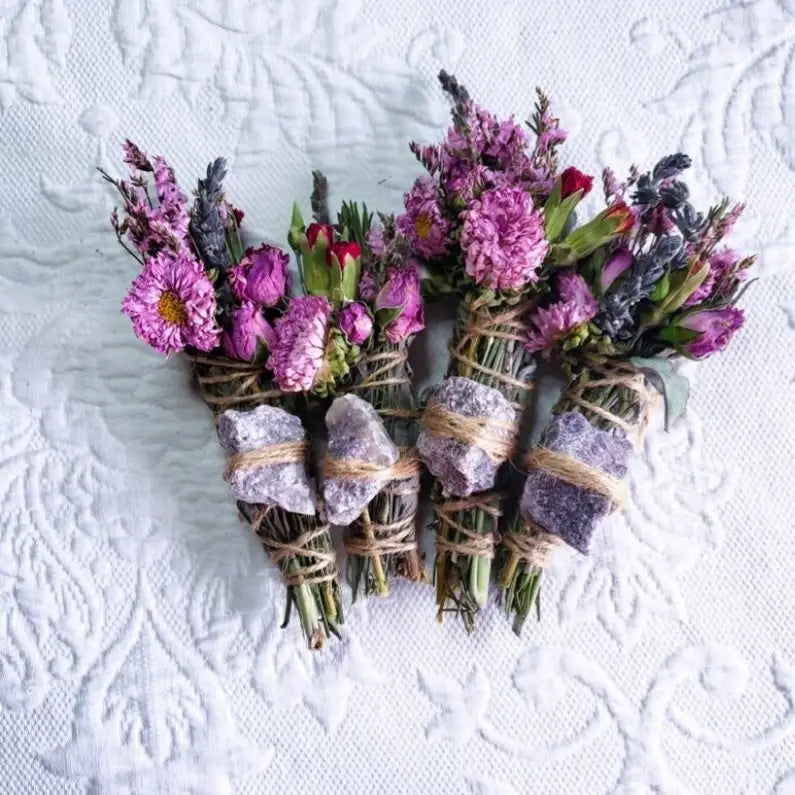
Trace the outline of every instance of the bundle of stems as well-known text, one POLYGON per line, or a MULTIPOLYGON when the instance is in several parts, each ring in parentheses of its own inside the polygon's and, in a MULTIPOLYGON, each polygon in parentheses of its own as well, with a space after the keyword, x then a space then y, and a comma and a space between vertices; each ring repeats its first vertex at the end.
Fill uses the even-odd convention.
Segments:
MULTIPOLYGON (((330 635, 340 636, 340 626, 343 622, 343 612, 334 553, 328 527, 323 521, 320 511, 314 516, 293 513, 277 506, 254 505, 238 501, 238 508, 242 516, 250 522, 274 563, 279 565, 288 594, 283 626, 287 626, 293 606, 297 609, 308 646, 312 649, 321 649, 330 635)), ((199 395, 216 416, 228 408, 246 411, 265 404, 287 409, 294 408, 294 398, 270 386, 264 367, 219 356, 189 354, 199 395)))
MULTIPOLYGON (((445 612, 454 612, 463 619, 468 630, 474 629, 476 616, 487 601, 494 548, 499 539, 498 529, 503 496, 496 490, 461 499, 445 499, 440 482, 436 481, 432 490, 437 512, 437 555, 435 567, 437 618, 441 621, 445 612)), ((525 321, 529 306, 526 302, 504 303, 498 306, 489 305, 494 295, 473 293, 463 299, 450 348, 451 360, 447 375, 466 377, 486 386, 498 389, 515 408, 518 423, 530 397, 532 385, 528 379, 535 368, 523 345, 525 321)))

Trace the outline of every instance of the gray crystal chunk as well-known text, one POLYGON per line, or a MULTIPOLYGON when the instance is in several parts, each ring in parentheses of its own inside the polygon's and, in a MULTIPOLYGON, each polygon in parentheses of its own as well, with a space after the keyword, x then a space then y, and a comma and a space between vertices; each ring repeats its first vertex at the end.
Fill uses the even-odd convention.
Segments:
MULTIPOLYGON (((496 477, 501 464, 493 460, 487 452, 474 444, 434 434, 422 427, 418 437, 417 450, 431 473, 442 483, 445 493, 456 496, 466 496, 490 489, 495 485, 496 477)), ((509 424, 515 421, 516 412, 508 400, 497 390, 465 377, 450 377, 445 380, 431 397, 430 404, 436 403, 451 412, 470 417, 486 418, 509 424)), ((510 430, 496 428, 493 435, 510 438, 510 430)))
MULTIPOLYGON (((237 469, 229 475, 229 485, 234 496, 239 500, 249 503, 279 506, 290 512, 314 516, 316 509, 316 498, 313 486, 307 474, 305 462, 299 461, 237 469)), ((221 416, 218 425, 218 435, 222 447, 227 456, 258 450, 269 445, 306 439, 306 434, 300 419, 296 416, 280 408, 264 405, 249 411, 226 410, 221 416)))
MULTIPOLYGON (((354 395, 346 395, 333 400, 325 418, 328 435, 328 445, 327 456, 339 459, 354 459, 371 463, 385 469, 398 461, 399 450, 390 437, 379 414, 369 403, 354 395)), ((363 479, 328 478, 323 481, 322 491, 328 520, 335 525, 348 525, 360 516, 367 505, 385 484, 380 481, 370 481, 363 479)))
MULTIPOLYGON (((599 520, 611 511, 611 503, 605 497, 564 481, 538 470, 531 470, 528 475, 521 499, 522 514, 582 553, 587 554, 593 532, 599 520)), ((595 428, 580 413, 568 412, 555 417, 545 430, 541 444, 551 450, 562 453, 620 479, 625 478, 633 446, 628 440, 595 428)))

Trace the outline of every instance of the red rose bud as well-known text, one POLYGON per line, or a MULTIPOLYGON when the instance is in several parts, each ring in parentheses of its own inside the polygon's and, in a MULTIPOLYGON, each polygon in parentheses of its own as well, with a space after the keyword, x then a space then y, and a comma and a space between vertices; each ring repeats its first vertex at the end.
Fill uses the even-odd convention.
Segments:
POLYGON ((327 249, 334 243, 335 237, 334 227, 328 224, 311 223, 306 231, 306 235, 308 243, 310 249, 314 249, 319 241, 322 246, 327 249))
POLYGON ((243 210, 239 208, 233 206, 232 210, 237 226, 240 226, 245 216, 245 214, 243 210))
POLYGON ((592 189, 594 178, 581 172, 577 168, 572 166, 563 171, 561 175, 561 198, 564 199, 580 191, 582 192, 580 199, 587 195, 592 189))
POLYGON ((355 242, 338 241, 332 244, 329 250, 329 256, 335 257, 339 263, 340 267, 344 270, 352 264, 357 265, 361 255, 361 247, 355 242))
POLYGON ((613 219, 617 225, 615 231, 616 234, 622 234, 633 228, 635 221, 634 217, 629 207, 622 201, 618 201, 609 207, 604 213, 604 217, 613 219))

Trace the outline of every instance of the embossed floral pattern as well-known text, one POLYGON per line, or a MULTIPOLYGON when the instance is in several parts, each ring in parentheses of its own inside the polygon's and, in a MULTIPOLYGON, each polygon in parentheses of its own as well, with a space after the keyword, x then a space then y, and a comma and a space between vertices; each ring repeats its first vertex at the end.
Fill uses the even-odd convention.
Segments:
MULTIPOLYGON (((238 0, 0 0, 0 98, 4 176, 0 213, 0 732, 0 791, 89 793, 422 792, 516 795, 523 793, 775 793, 795 792, 795 606, 792 602, 793 500, 788 456, 795 447, 792 359, 767 354, 769 340, 790 351, 795 325, 795 212, 793 61, 795 9, 785 0, 701 4, 672 0, 612 17, 547 1, 529 16, 526 3, 510 0, 498 16, 487 4, 385 0, 258 2, 238 0), (529 623, 520 642, 495 609, 486 612, 477 638, 428 620, 432 590, 399 585, 391 598, 349 608, 345 641, 317 658, 304 654, 296 627, 282 631, 276 575, 249 529, 233 520, 212 422, 190 392, 188 374, 179 360, 161 361, 134 340, 117 306, 134 275, 104 228, 111 198, 93 171, 128 133, 171 156, 183 184, 215 154, 234 154, 243 167, 235 187, 255 239, 284 226, 293 199, 308 191, 310 166, 326 170, 335 196, 356 195, 378 208, 396 212, 418 169, 404 141, 436 139, 448 122, 433 81, 435 71, 458 68, 466 83, 501 108, 529 108, 532 85, 552 74, 564 121, 579 155, 622 172, 632 156, 647 160, 679 143, 702 165, 693 189, 746 195, 749 207, 737 230, 743 249, 761 251, 758 281, 746 297, 753 319, 735 350, 699 373, 688 418, 667 434, 653 428, 631 475, 632 507, 600 529, 591 556, 558 558, 543 589, 541 625, 529 623)), ((444 359, 432 324, 427 343, 439 370, 444 359)), ((542 384, 539 411, 553 399, 542 384)))

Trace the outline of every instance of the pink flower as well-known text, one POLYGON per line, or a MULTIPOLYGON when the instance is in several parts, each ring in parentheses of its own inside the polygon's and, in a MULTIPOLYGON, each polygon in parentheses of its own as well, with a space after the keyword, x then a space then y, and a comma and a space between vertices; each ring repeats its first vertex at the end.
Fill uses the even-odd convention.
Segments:
POLYGON ((356 242, 338 241, 332 244, 327 254, 330 262, 335 258, 342 270, 352 265, 356 265, 361 257, 361 248, 356 242))
POLYGON ((319 379, 325 360, 331 312, 331 305, 325 297, 313 296, 300 296, 292 299, 289 303, 286 313, 276 321, 276 342, 266 365, 273 373, 274 380, 283 392, 310 391, 319 379))
POLYGON ((313 250, 319 241, 327 249, 334 243, 335 237, 335 232, 333 226, 328 224, 311 223, 306 231, 306 233, 309 249, 313 250))
POLYGON ((438 200, 438 185, 431 177, 420 177, 415 182, 413 187, 404 197, 405 213, 397 218, 397 229, 405 235, 413 249, 422 256, 430 258, 444 254, 447 248, 447 235, 452 224, 443 216, 438 200))
POLYGON ((725 248, 712 254, 708 262, 709 272, 705 280, 695 292, 689 297, 684 306, 689 307, 699 304, 714 295, 717 290, 721 292, 731 292, 731 288, 746 275, 744 271, 740 271, 730 277, 740 258, 736 251, 725 248))
POLYGON ((618 247, 613 253, 604 266, 600 276, 600 285, 603 293, 607 291, 614 281, 626 271, 631 265, 633 261, 633 257, 629 249, 622 247, 618 247))
POLYGON ((419 269, 415 263, 409 262, 406 266, 388 268, 386 282, 378 294, 375 304, 376 312, 384 310, 398 310, 398 314, 391 319, 383 328, 387 340, 396 345, 424 328, 424 310, 421 293, 419 269))
POLYGON ((366 341, 372 333, 373 327, 373 319, 365 306, 357 302, 350 302, 339 312, 339 326, 349 343, 355 345, 360 345, 366 341))
POLYGON ((127 138, 122 145, 124 153, 123 161, 133 170, 151 172, 153 168, 148 156, 134 143, 127 138))
POLYGON ((523 190, 514 186, 489 189, 477 200, 473 200, 462 214, 463 221, 461 245, 466 254, 466 271, 476 282, 492 289, 517 290, 538 280, 538 271, 550 247, 544 236, 543 216, 534 210, 532 198, 523 190))
POLYGON ((361 299, 369 304, 374 303, 380 289, 377 277, 371 269, 368 268, 363 271, 359 281, 358 294, 361 299))
POLYGON ((264 317, 261 308, 250 302, 244 302, 241 306, 232 310, 231 327, 223 334, 222 343, 225 354, 230 358, 248 362, 255 358, 260 342, 270 349, 276 344, 276 333, 264 317))
POLYGON ((163 354, 180 351, 189 346, 202 351, 211 351, 219 345, 220 332, 215 317, 217 307, 214 289, 198 261, 184 249, 177 253, 165 250, 147 260, 142 272, 134 281, 122 304, 122 312, 132 320, 136 335, 163 354))
POLYGON ((560 300, 546 308, 538 309, 532 317, 532 326, 524 346, 531 353, 548 350, 565 337, 573 329, 590 320, 597 314, 599 307, 598 301, 594 297, 584 279, 573 271, 559 273, 557 280, 557 289, 560 300))
POLYGON ((289 290, 290 280, 288 271, 289 259, 288 255, 278 247, 263 245, 256 249, 248 249, 240 263, 229 270, 229 281, 233 291, 240 300, 252 302, 260 306, 271 307, 279 303, 289 290))
POLYGON ((384 230, 382 226, 373 226, 369 231, 367 237, 367 245, 373 255, 379 257, 385 253, 386 247, 384 239, 384 230))
POLYGON ((592 188, 594 178, 581 172, 576 168, 572 166, 563 171, 561 175, 561 198, 564 199, 582 190, 582 198, 588 194, 592 188))
POLYGON ((734 333, 744 324, 744 314, 742 310, 734 307, 699 311, 685 316, 679 320, 677 325, 683 328, 698 332, 699 336, 693 341, 682 346, 683 352, 697 359, 702 359, 726 348, 734 333))

